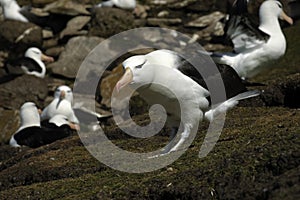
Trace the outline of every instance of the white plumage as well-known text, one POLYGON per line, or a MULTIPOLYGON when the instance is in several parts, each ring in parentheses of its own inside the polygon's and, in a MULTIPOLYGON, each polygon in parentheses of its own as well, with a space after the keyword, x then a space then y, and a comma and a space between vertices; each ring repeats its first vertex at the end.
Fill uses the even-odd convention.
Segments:
POLYGON ((42 53, 40 49, 35 47, 32 47, 28 49, 27 50, 25 53, 25 58, 29 58, 36 62, 36 64, 40 67, 40 71, 36 71, 29 66, 23 64, 21 67, 24 72, 29 75, 33 75, 40 78, 44 78, 46 74, 46 67, 43 61, 48 62, 53 62, 54 60, 53 58, 42 53))
MULTIPOLYGON (((165 109, 169 117, 168 118, 167 125, 173 128, 177 126, 180 121, 183 129, 180 136, 180 140, 174 145, 168 145, 163 153, 168 153, 177 150, 188 137, 193 128, 197 127, 199 121, 201 121, 205 117, 205 113, 210 109, 208 98, 210 94, 209 91, 176 69, 179 65, 180 57, 174 52, 166 50, 158 50, 151 53, 144 55, 133 56, 124 61, 123 65, 125 69, 125 73, 116 85, 117 92, 127 85, 137 89, 142 98, 151 105, 156 104, 162 105, 165 109), (178 105, 178 100, 180 104, 180 108, 178 105)), ((237 98, 232 98, 216 107, 213 108, 207 116, 207 119, 211 120, 218 114, 225 112, 237 104, 239 100, 258 95, 260 93, 256 92, 247 92, 237 98)))
POLYGON ((63 85, 58 87, 55 92, 53 101, 43 110, 41 116, 41 120, 48 120, 56 115, 62 115, 66 116, 69 121, 78 124, 79 122, 78 118, 75 115, 72 107, 73 95, 71 88, 67 86, 63 85))
POLYGON ((109 0, 98 4, 97 7, 110 7, 114 6, 124 9, 134 9, 136 6, 136 1, 134 0, 109 0))
POLYGON ((0 0, 0 3, 3 9, 4 17, 6 19, 14 20, 24 22, 28 22, 28 19, 26 18, 20 13, 21 9, 20 7, 15 0, 0 0))
POLYGON ((288 23, 293 24, 293 20, 284 13, 282 9, 282 5, 279 1, 273 0, 267 0, 262 3, 259 10, 259 16, 260 22, 259 27, 255 27, 251 24, 249 19, 237 9, 243 10, 247 12, 247 0, 237 0, 234 5, 236 13, 231 16, 227 25, 228 28, 227 35, 232 40, 234 47, 234 52, 230 53, 214 53, 213 58, 216 62, 229 65, 234 68, 241 77, 248 78, 255 76, 263 70, 271 62, 283 56, 286 50, 286 40, 279 23, 278 19, 285 19, 288 23))
MULTIPOLYGON (((40 118, 38 110, 36 106, 33 102, 27 102, 23 104, 20 109, 20 114, 21 124, 19 128, 16 132, 16 134, 21 131, 27 128, 32 127, 36 127, 40 128, 40 118)), ((14 147, 20 147, 20 146, 15 139, 13 134, 10 140, 9 144, 14 147)))
POLYGON ((35 76, 40 78, 44 78, 46 74, 46 67, 44 62, 52 62, 54 61, 53 57, 48 56, 42 53, 40 49, 35 47, 31 47, 26 50, 26 51, 23 57, 19 59, 15 60, 10 63, 8 63, 6 67, 7 71, 10 75, 17 75, 26 74, 35 76))
POLYGON ((37 108, 34 103, 30 102, 25 102, 22 106, 20 110, 21 126, 11 138, 9 143, 13 147, 26 146, 34 148, 47 144, 49 144, 59 139, 69 136, 73 130, 78 130, 77 126, 69 122, 66 116, 62 115, 56 115, 52 117, 46 125, 41 126, 40 120, 40 116, 37 108))

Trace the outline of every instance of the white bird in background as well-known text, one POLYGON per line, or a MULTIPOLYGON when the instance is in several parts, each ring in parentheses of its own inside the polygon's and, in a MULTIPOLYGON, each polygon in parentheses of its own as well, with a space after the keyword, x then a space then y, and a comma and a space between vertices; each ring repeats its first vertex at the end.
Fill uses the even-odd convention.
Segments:
POLYGON ((150 54, 135 56, 129 58, 123 62, 125 73, 116 85, 116 90, 119 91, 124 87, 128 85, 132 87, 137 86, 137 91, 146 102, 150 105, 159 104, 163 106, 168 114, 167 125, 173 129, 171 136, 170 142, 166 147, 162 155, 175 151, 184 143, 189 136, 192 129, 204 118, 211 120, 216 116, 228 110, 236 105, 239 100, 253 97, 259 95, 259 91, 252 91, 244 92, 233 97, 211 109, 209 101, 210 92, 192 79, 178 70, 180 65, 179 61, 180 57, 175 55, 176 53, 166 50, 158 50, 150 54), (179 140, 174 146, 173 143, 176 131, 174 131, 175 127, 179 127, 177 123, 181 122, 183 129, 179 140), (178 105, 178 101, 180 101, 180 108, 178 105), (167 58, 162 59, 165 55, 167 58))
POLYGON ((65 85, 61 85, 63 86, 60 86, 55 90, 54 97, 53 101, 45 108, 43 110, 41 114, 41 120, 48 120, 56 115, 62 115, 67 117, 68 121, 69 121, 75 124, 79 124, 79 120, 76 116, 72 107, 73 99, 73 94, 71 88, 65 85))
POLYGON ((136 5, 136 1, 134 0, 110 0, 102 2, 95 6, 98 7, 111 7, 115 6, 123 9, 133 9, 131 10, 135 9, 136 5))
POLYGON ((35 14, 32 10, 31 6, 24 6, 20 7, 17 2, 18 1, 12 0, 0 0, 0 4, 1 4, 4 16, 4 19, 11 20, 13 20, 23 22, 30 22, 44 28, 50 28, 55 34, 59 32, 65 28, 67 23, 72 17, 67 15, 51 13, 44 13, 43 12, 44 16, 40 16, 35 14))
POLYGON ((14 135, 11 137, 10 141, 10 145, 14 147, 20 147, 20 146, 17 141, 16 142, 15 135, 16 135, 24 130, 29 128, 29 130, 39 130, 41 126, 40 125, 40 119, 39 115, 38 110, 34 103, 30 102, 27 102, 23 104, 20 109, 20 113, 21 125, 14 135))
POLYGON ((99 127, 99 122, 107 119, 112 116, 110 113, 106 114, 100 114, 85 107, 83 102, 76 102, 73 107, 73 93, 71 88, 65 85, 61 85, 55 90, 54 97, 53 101, 42 111, 41 115, 41 119, 43 122, 43 124, 47 124, 47 120, 48 120, 56 115, 62 115, 66 117, 68 121, 71 121, 78 131, 80 128, 79 123, 89 126, 89 129, 95 130, 99 127))
POLYGON ((3 9, 4 18, 7 19, 19 21, 24 22, 29 22, 27 18, 23 16, 20 12, 21 11, 21 7, 19 6, 15 0, 0 0, 0 3, 3 9))
POLYGON ((40 121, 40 117, 39 112, 35 104, 31 102, 27 102, 22 105, 20 110, 21 126, 11 138, 9 143, 13 147, 27 146, 34 148, 47 144, 49 144, 57 140, 61 139, 70 135, 72 131, 77 129, 66 119, 66 117, 61 115, 57 115, 53 117, 49 120, 49 127, 42 127, 40 121))
POLYGON ((12 63, 7 65, 6 68, 8 73, 17 75, 21 73, 21 74, 24 73, 29 75, 33 75, 40 78, 44 78, 46 73, 46 67, 44 63, 45 62, 53 62, 55 58, 46 55, 41 52, 41 50, 35 47, 30 47, 32 48, 28 48, 24 55, 24 57, 18 60, 16 60, 12 63))
POLYGON ((282 8, 282 4, 278 1, 274 0, 267 0, 262 3, 259 9, 259 26, 255 26, 253 22, 251 22, 248 15, 247 6, 248 0, 236 0, 234 3, 232 13, 226 25, 225 30, 227 36, 232 42, 234 46, 234 52, 220 53, 213 53, 212 57, 215 62, 228 65, 234 68, 241 77, 246 78, 250 78, 261 72, 272 61, 276 60, 285 54, 286 48, 286 40, 279 23, 279 19, 285 20, 292 25, 294 20, 286 15, 282 8))

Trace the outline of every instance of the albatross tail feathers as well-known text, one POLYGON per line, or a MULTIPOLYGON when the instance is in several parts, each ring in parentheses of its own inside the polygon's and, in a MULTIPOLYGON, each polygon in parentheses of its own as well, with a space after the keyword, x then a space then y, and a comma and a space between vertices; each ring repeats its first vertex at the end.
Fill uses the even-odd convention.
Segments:
POLYGON ((229 99, 224 102, 217 105, 205 113, 205 119, 211 122, 214 118, 220 114, 227 112, 230 108, 231 109, 238 104, 239 101, 245 99, 255 97, 260 95, 260 91, 256 90, 251 90, 253 91, 248 91, 237 95, 229 99))

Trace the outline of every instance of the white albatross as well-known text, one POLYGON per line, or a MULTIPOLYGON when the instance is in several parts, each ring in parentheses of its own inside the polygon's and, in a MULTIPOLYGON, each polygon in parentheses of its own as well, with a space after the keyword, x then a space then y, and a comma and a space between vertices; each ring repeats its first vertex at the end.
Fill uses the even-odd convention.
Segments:
POLYGON ((32 102, 27 102, 22 105, 20 110, 21 126, 11 138, 9 144, 13 147, 17 147, 26 146, 34 148, 44 145, 49 144, 55 141, 66 137, 70 135, 76 128, 73 124, 68 121, 65 116, 59 115, 52 117, 49 121, 49 126, 45 127, 41 126, 39 113, 36 105, 32 102))
POLYGON ((279 19, 285 20, 292 25, 293 23, 293 19, 286 15, 282 8, 282 4, 276 0, 267 0, 262 3, 259 9, 259 27, 255 26, 253 22, 250 21, 247 14, 247 6, 248 0, 236 0, 234 3, 232 12, 228 22, 227 23, 225 28, 226 34, 232 42, 234 46, 234 52, 222 53, 214 53, 212 56, 215 62, 228 65, 234 68, 241 77, 246 78, 250 78, 261 72, 272 61, 276 60, 285 54, 286 48, 286 40, 280 26, 279 19))
POLYGON ((50 28, 55 34, 58 33, 64 29, 67 23, 72 17, 67 15, 62 14, 48 13, 47 12, 42 14, 44 16, 40 16, 34 13, 32 7, 27 5, 25 6, 20 7, 17 2, 16 0, 0 0, 0 4, 2 7, 4 18, 4 19, 9 20, 13 20, 23 22, 25 23, 30 22, 44 28, 50 28))
POLYGON ((68 121, 69 121, 75 124, 79 124, 79 120, 76 116, 72 107, 73 99, 73 94, 71 88, 65 85, 64 85, 57 87, 54 94, 54 98, 50 104, 45 108, 43 110, 41 114, 41 120, 48 120, 56 115, 62 115, 66 117, 67 117, 68 121))
POLYGON ((12 75, 14 74, 16 75, 24 73, 26 74, 35 76, 40 78, 44 78, 46 74, 46 67, 44 62, 53 62, 55 58, 45 55, 39 48, 33 47, 29 47, 26 51, 24 55, 25 56, 20 59, 13 62, 15 63, 9 64, 6 66, 7 72, 12 75))
POLYGON ((60 85, 62 86, 57 87, 54 94, 54 98, 50 104, 42 111, 41 115, 41 119, 45 125, 45 120, 48 120, 56 115, 61 115, 65 116, 67 120, 74 124, 77 130, 81 130, 80 129, 79 123, 84 124, 89 126, 91 130, 97 130, 99 127, 99 122, 107 119, 112 116, 110 113, 106 114, 101 114, 91 110, 89 107, 85 107, 84 102, 79 101, 77 100, 73 106, 73 93, 71 87, 64 85, 60 85))
POLYGON ((21 9, 21 8, 17 3, 15 0, 0 0, 0 3, 3 9, 4 18, 7 19, 19 21, 24 22, 29 22, 29 20, 24 16, 20 13, 21 9))
POLYGON ((161 155, 164 155, 174 151, 177 151, 180 147, 188 138, 192 129, 198 125, 199 121, 202 121, 204 118, 211 121, 215 116, 225 112, 236 105, 239 100, 253 97, 259 95, 259 91, 249 91, 241 93, 233 97, 211 109, 209 101, 210 92, 202 86, 178 70, 178 66, 179 56, 178 56, 170 51, 163 50, 159 50, 149 54, 134 56, 129 58, 123 62, 123 66, 125 69, 125 73, 115 86, 117 91, 119 91, 127 85, 136 88, 141 97, 150 105, 159 104, 163 106, 168 114, 167 125, 171 127, 172 131, 169 143, 161 155), (179 121, 182 125, 183 129, 179 140, 174 146, 173 143, 176 131, 179 121), (165 55, 167 59, 161 59, 165 55), (155 60, 154 53, 157 56, 155 60), (178 100, 180 104, 180 108, 178 105, 178 100))
POLYGON ((95 6, 98 7, 111 7, 115 6, 123 9, 135 9, 136 5, 136 0, 107 0, 109 1, 105 1, 100 3, 95 6))

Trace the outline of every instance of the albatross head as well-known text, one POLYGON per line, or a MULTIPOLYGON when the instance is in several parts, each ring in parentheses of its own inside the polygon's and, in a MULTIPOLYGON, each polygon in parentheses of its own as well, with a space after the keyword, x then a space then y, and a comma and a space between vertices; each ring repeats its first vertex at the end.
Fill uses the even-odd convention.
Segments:
POLYGON ((27 50, 25 53, 25 57, 31 58, 37 61, 52 62, 54 61, 54 58, 46 55, 41 52, 41 50, 35 47, 32 47, 28 49, 27 50))
POLYGON ((279 17, 281 20, 285 20, 287 22, 291 25, 293 25, 293 23, 294 23, 292 18, 287 15, 283 10, 282 8, 282 4, 278 1, 276 1, 276 2, 278 6, 281 10, 279 16, 279 17))
POLYGON ((127 59, 123 62, 123 66, 125 70, 125 72, 121 79, 117 82, 116 87, 118 93, 123 87, 124 87, 129 84, 136 82, 139 82, 139 76, 143 73, 140 73, 143 67, 146 62, 146 59, 144 55, 136 55, 138 56, 133 56, 127 59))
POLYGON ((65 85, 61 85, 63 86, 60 86, 56 89, 54 94, 54 98, 58 98, 59 100, 59 102, 65 99, 66 100, 70 102, 71 104, 73 101, 73 94, 71 88, 65 85))
MULTIPOLYGON (((260 12, 261 20, 264 20, 264 18, 269 18, 270 14, 271 15, 275 16, 274 15, 278 18, 286 21, 290 24, 292 25, 293 23, 293 19, 286 14, 283 10, 283 6, 282 5, 279 1, 275 0, 268 0, 264 2, 263 2, 260 8, 260 12)), ((272 20, 271 18, 270 20, 272 20)))

